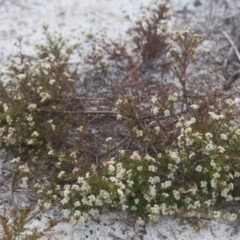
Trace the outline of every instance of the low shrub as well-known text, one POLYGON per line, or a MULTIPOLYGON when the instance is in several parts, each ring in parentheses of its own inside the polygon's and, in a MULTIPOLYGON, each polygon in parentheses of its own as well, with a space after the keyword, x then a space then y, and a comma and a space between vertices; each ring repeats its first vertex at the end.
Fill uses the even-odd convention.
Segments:
MULTIPOLYGON (((170 36, 164 29, 159 29, 159 23, 166 24, 168 6, 166 2, 151 10, 152 18, 145 18, 128 32, 141 34, 133 37, 133 55, 128 55, 125 46, 120 52, 116 52, 121 46, 112 44, 113 48, 111 54, 106 51, 108 46, 104 39, 99 45, 106 61, 114 61, 122 66, 128 74, 130 69, 132 75, 118 81, 112 95, 117 92, 117 98, 110 115, 114 117, 115 124, 126 134, 128 143, 119 136, 106 136, 105 150, 101 145, 97 154, 92 152, 87 142, 94 133, 92 123, 96 118, 89 121, 89 111, 85 111, 81 104, 81 97, 73 82, 76 72, 69 64, 69 58, 75 47, 69 49, 62 38, 54 38, 46 31, 48 45, 39 47, 41 59, 31 61, 21 58, 21 62, 13 62, 7 73, 2 74, 2 82, 0 86, 0 141, 3 153, 12 156, 10 162, 18 174, 19 185, 23 187, 34 186, 40 197, 39 206, 47 209, 56 204, 60 206, 64 215, 73 223, 82 222, 89 216, 111 208, 135 212, 139 223, 143 225, 146 217, 152 222, 156 222, 160 215, 170 215, 198 211, 209 212, 216 220, 223 215, 230 220, 239 219, 239 212, 223 213, 229 205, 239 203, 240 171, 239 158, 240 128, 237 118, 239 117, 237 97, 238 91, 226 93, 219 88, 208 88, 215 83, 206 85, 192 81, 189 69, 193 63, 197 65, 195 55, 209 53, 206 49, 201 50, 201 43, 205 40, 187 28, 182 32, 177 32, 170 36), (154 83, 154 91, 150 91, 146 84, 146 79, 138 73, 152 64, 158 64, 160 73, 166 67, 175 84, 171 90, 161 80, 154 83), (141 65, 133 61, 140 56, 141 65), (147 41, 139 41, 145 35, 147 41), (100 156, 100 161, 92 161, 100 156), (160 61, 155 60, 159 57, 160 61)), ((99 60, 89 59, 89 63, 95 67, 99 60)), ((108 113, 95 111, 102 116, 108 113)))

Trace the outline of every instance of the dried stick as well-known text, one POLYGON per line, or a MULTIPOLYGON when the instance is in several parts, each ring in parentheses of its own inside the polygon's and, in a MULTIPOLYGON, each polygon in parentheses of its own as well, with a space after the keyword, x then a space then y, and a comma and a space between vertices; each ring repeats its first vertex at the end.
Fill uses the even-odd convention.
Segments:
POLYGON ((15 203, 13 195, 13 186, 16 178, 17 172, 18 171, 14 171, 10 182, 9 197, 9 201, 10 205, 12 205, 15 209, 15 203))
POLYGON ((235 44, 232 40, 230 36, 224 31, 222 31, 222 32, 228 40, 232 46, 234 50, 239 61, 240 61, 240 54, 235 44))

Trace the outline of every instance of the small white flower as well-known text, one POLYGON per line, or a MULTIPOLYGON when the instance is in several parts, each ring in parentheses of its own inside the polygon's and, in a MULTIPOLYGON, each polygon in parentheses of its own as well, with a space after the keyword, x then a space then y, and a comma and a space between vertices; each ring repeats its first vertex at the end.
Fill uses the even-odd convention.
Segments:
POLYGON ((40 95, 42 99, 41 98, 41 102, 45 102, 44 101, 51 98, 51 95, 49 93, 45 92, 42 92, 38 95, 40 95))
POLYGON ((80 132, 83 132, 83 126, 81 126, 76 129, 80 132))
POLYGON ((117 114, 117 120, 121 120, 122 119, 122 115, 121 114, 117 114))
POLYGON ((206 139, 209 140, 214 136, 212 134, 208 132, 208 133, 205 134, 206 139))
POLYGON ((48 63, 44 62, 42 65, 42 67, 48 70, 52 69, 51 68, 51 65, 48 63))
POLYGON ((142 166, 138 166, 137 169, 137 171, 141 172, 143 168, 142 166))
POLYGON ((65 173, 65 171, 61 171, 58 175, 58 178, 61 179, 65 173))
POLYGON ((199 108, 199 106, 195 104, 192 104, 190 107, 195 110, 199 108))
POLYGON ((71 152, 70 155, 70 157, 75 158, 77 158, 77 153, 75 152, 71 152))
POLYGON ((138 160, 142 159, 141 158, 137 151, 134 151, 132 155, 131 154, 130 159, 134 160, 134 161, 138 160))
POLYGON ((123 196, 124 194, 122 190, 120 189, 117 190, 117 191, 120 196, 123 196))
POLYGON ((156 132, 157 133, 161 132, 160 131, 160 127, 159 126, 155 126, 157 127, 154 127, 154 129, 156 132))
POLYGON ((26 75, 24 74, 18 74, 17 77, 19 80, 22 80, 26 78, 26 75))
POLYGON ((220 146, 218 146, 219 151, 220 153, 224 153, 225 152, 225 148, 224 148, 220 146))
POLYGON ((237 215, 234 213, 232 213, 230 217, 230 221, 235 221, 237 219, 237 215))
POLYGON ((200 183, 202 188, 206 188, 207 186, 207 182, 205 181, 201 181, 201 183, 200 183))
POLYGON ((161 194, 165 197, 169 197, 169 194, 167 193, 163 193, 161 194))
POLYGON ((240 178, 240 173, 239 172, 235 172, 234 175, 234 177, 238 178, 239 176, 240 178))
POLYGON ((166 181, 163 183, 161 183, 161 187, 164 189, 165 189, 171 186, 172 184, 172 182, 170 181, 166 181))
POLYGON ((111 137, 107 137, 109 138, 105 138, 107 139, 105 140, 107 143, 112 141, 113 139, 111 137))
POLYGON ((178 96, 177 92, 176 94, 175 92, 174 94, 169 96, 168 98, 168 102, 169 101, 175 102, 177 100, 178 96))
POLYGON ((191 152, 189 155, 189 159, 194 158, 192 157, 196 156, 196 153, 195 152, 191 152))
POLYGON ((37 105, 35 104, 30 104, 28 107, 29 110, 32 111, 36 109, 37 107, 37 105))
POLYGON ((43 206, 45 210, 49 209, 51 206, 52 205, 48 202, 44 202, 43 206))
POLYGON ((226 102, 227 103, 229 107, 235 106, 236 105, 236 101, 231 99, 227 99, 226 102))
POLYGON ((108 168, 108 172, 111 174, 113 174, 115 170, 115 167, 114 166, 110 164, 108 168))
POLYGON ((220 120, 225 118, 226 117, 222 114, 218 115, 213 112, 209 112, 210 118, 213 120, 220 120))
POLYGON ((176 128, 182 128, 183 124, 184 123, 178 122, 177 121, 176 128))
POLYGON ((165 110, 164 113, 165 117, 169 117, 170 115, 170 111, 169 110, 165 110))
POLYGON ((201 165, 198 165, 195 169, 196 171, 201 172, 202 172, 203 168, 201 165))
POLYGON ((153 107, 152 110, 153 114, 156 115, 158 114, 160 109, 157 107, 153 107))
POLYGON ((170 58, 171 57, 171 53, 169 52, 167 52, 166 57, 166 58, 170 58))
POLYGON ((119 154, 121 155, 122 158, 125 154, 125 150, 119 150, 119 154))
POLYGON ((185 126, 188 127, 195 123, 196 121, 196 120, 193 116, 190 120, 185 122, 185 126))
POLYGON ((152 172, 156 172, 157 171, 157 167, 156 167, 152 165, 151 164, 148 168, 148 171, 152 172))
POLYGON ((220 178, 220 174, 216 172, 216 173, 213 174, 213 178, 215 179, 220 178))
POLYGON ((56 81, 53 79, 52 79, 49 81, 50 85, 53 85, 56 81))
POLYGON ((201 52, 205 53, 209 53, 211 51, 209 49, 205 48, 201 50, 203 51, 201 52))
POLYGON ((53 155, 54 153, 53 149, 52 151, 51 149, 48 153, 48 155, 53 155))
POLYGON ((176 200, 179 200, 180 199, 180 195, 179 191, 175 190, 173 190, 173 195, 176 200))
POLYGON ((4 112, 7 112, 8 111, 8 107, 6 103, 4 103, 3 106, 4 112))
POLYGON ((116 103, 114 104, 119 105, 123 103, 122 99, 118 99, 116 103))
POLYGON ((228 138, 226 134, 223 133, 220 135, 221 139, 226 140, 228 140, 228 138))
POLYGON ((142 130, 138 130, 136 133, 137 137, 142 137, 143 135, 143 131, 142 130))
POLYGON ((151 99, 151 101, 154 105, 158 99, 156 96, 153 96, 151 99))
POLYGON ((186 140, 186 146, 191 146, 193 143, 194 142, 193 139, 191 139, 187 137, 186 140))
POLYGON ((27 144, 30 145, 31 145, 35 142, 33 141, 35 140, 32 139, 28 140, 27 144))
POLYGON ((36 131, 34 131, 31 136, 35 136, 38 137, 39 135, 40 134, 36 131))
POLYGON ((221 212, 219 211, 215 211, 211 212, 212 216, 216 219, 220 218, 221 216, 221 212))
POLYGON ((28 177, 22 177, 21 179, 21 183, 18 185, 22 188, 28 188, 28 183, 27 185, 28 177))
POLYGON ((134 203, 137 205, 140 201, 139 199, 134 199, 134 203))

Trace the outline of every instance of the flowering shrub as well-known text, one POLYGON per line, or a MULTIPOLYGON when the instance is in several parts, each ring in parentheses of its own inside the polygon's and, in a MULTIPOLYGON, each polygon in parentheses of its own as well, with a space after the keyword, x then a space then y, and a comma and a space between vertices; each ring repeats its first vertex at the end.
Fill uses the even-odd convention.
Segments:
POLYGON ((76 117, 80 112, 72 111, 74 101, 78 108, 81 108, 79 96, 74 86, 74 74, 75 70, 70 67, 69 62, 69 57, 76 46, 69 48, 65 46, 65 41, 61 38, 53 38, 45 28, 45 33, 47 37, 48 41, 47 45, 38 46, 40 57, 44 53, 45 57, 36 61, 30 61, 22 56, 20 61, 14 60, 6 73, 2 73, 2 81, 0 84, 1 91, 0 112, 0 133, 1 154, 11 156, 10 164, 12 164, 13 170, 21 174, 20 187, 27 187, 27 182, 36 180, 39 176, 44 181, 55 171, 55 167, 60 156, 63 164, 68 164, 69 167, 74 165, 74 161, 79 153, 84 147, 81 143, 81 131, 77 129, 85 124, 84 118, 76 117), (66 146, 72 146, 69 151, 66 146))
MULTIPOLYGON (((81 97, 74 86, 73 80, 75 72, 69 65, 69 57, 73 49, 67 48, 62 38, 53 40, 47 32, 49 45, 40 47, 42 59, 31 62, 21 59, 20 63, 13 63, 8 72, 2 76, 5 83, 0 85, 1 106, 0 124, 1 148, 7 153, 13 155, 10 162, 19 176, 20 187, 27 187, 29 181, 41 197, 38 204, 46 210, 54 204, 61 206, 63 215, 73 223, 82 222, 89 216, 111 208, 136 212, 138 223, 143 224, 146 218, 155 223, 160 215, 170 215, 198 211, 208 211, 212 217, 217 219, 223 215, 230 220, 236 220, 239 216, 239 212, 223 213, 229 203, 235 204, 239 201, 240 173, 239 157, 240 129, 238 119, 237 91, 228 95, 217 88, 208 91, 208 87, 191 81, 188 69, 195 61, 195 56, 203 40, 187 28, 182 32, 175 33, 167 43, 168 35, 165 28, 168 8, 167 4, 159 5, 154 11, 150 22, 149 17, 128 32, 137 31, 140 35, 133 37, 135 57, 131 57, 124 51, 117 53, 118 45, 113 45, 112 53, 106 52, 105 60, 121 62, 123 58, 129 62, 124 61, 126 71, 132 70, 136 64, 133 60, 140 56, 142 66, 149 59, 160 57, 159 67, 165 63, 177 85, 170 91, 162 84, 156 81, 154 94, 144 89, 142 79, 137 75, 143 68, 135 68, 132 72, 133 84, 128 84, 126 92, 125 79, 120 79, 121 87, 114 90, 118 96, 111 112, 116 125, 121 125, 121 134, 126 135, 125 140, 118 136, 106 136, 105 149, 102 145, 98 146, 99 151, 95 154, 86 142, 91 141, 94 131, 92 123, 96 118, 88 120, 89 111, 81 110, 81 97), (149 37, 147 41, 140 41, 141 33, 149 37), (73 99, 80 109, 74 110, 73 99), (150 47, 156 44, 156 52, 150 47), (159 21, 162 25, 159 30, 159 21), (161 46, 157 45, 158 40, 161 46)), ((89 58, 87 62, 94 66, 101 60, 89 58)), ((103 40, 103 53, 107 49, 103 40)), ((103 114, 103 111, 95 113, 103 114)))
MULTIPOLYGON (((87 173, 80 175, 80 168, 74 168, 71 174, 61 170, 58 176, 59 182, 51 193, 53 202, 60 202, 63 209, 63 214, 73 222, 84 221, 89 214, 94 215, 109 207, 118 208, 124 211, 134 211, 138 217, 137 223, 143 224, 146 216, 153 222, 157 221, 160 215, 168 215, 179 214, 183 212, 208 211, 212 217, 217 219, 222 215, 230 221, 238 219, 238 213, 224 213, 220 211, 229 202, 234 203, 239 201, 239 184, 240 170, 238 162, 240 126, 233 122, 236 118, 237 103, 234 98, 222 99, 226 97, 217 89, 209 94, 208 92, 197 91, 195 95, 190 95, 186 82, 186 69, 180 67, 186 63, 179 61, 177 55, 175 64, 179 64, 179 68, 173 67, 173 73, 178 77, 183 89, 182 93, 174 93, 168 96, 167 100, 159 96, 152 96, 148 108, 138 95, 124 95, 115 104, 118 119, 124 119, 126 128, 135 140, 141 146, 131 153, 123 149, 119 150, 117 155, 109 160, 105 160, 102 165, 93 165, 87 173), (61 181, 65 182, 71 177, 71 184, 61 185, 61 181), (179 71, 183 71, 183 76, 179 71)), ((179 54, 185 55, 190 54, 187 59, 187 65, 193 56, 192 52, 196 52, 201 40, 197 35, 193 35, 189 30, 185 30, 182 36, 180 32, 173 38, 177 46, 183 37, 193 39, 192 50, 181 48, 179 54)), ((40 201, 40 205, 45 205, 46 201, 40 201)), ((112 143, 112 139, 108 137, 107 142, 112 143)))

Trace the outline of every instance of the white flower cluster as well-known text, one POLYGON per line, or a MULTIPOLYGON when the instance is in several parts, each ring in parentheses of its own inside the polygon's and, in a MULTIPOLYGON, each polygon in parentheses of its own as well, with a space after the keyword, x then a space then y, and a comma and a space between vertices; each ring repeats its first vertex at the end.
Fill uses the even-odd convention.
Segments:
POLYGON ((158 115, 160 110, 159 107, 154 106, 151 111, 153 111, 151 112, 155 115, 158 115))
POLYGON ((36 109, 37 107, 37 105, 35 104, 30 104, 28 107, 29 110, 32 111, 36 109))
POLYGON ((218 120, 216 121, 221 120, 225 119, 225 118, 224 114, 220 114, 220 115, 213 113, 215 112, 210 112, 207 114, 209 114, 211 119, 214 120, 218 120))
POLYGON ((173 102, 177 101, 178 97, 178 93, 173 93, 175 94, 171 95, 168 97, 168 101, 172 101, 173 102))
POLYGON ((40 102, 44 102, 49 99, 51 99, 51 95, 47 92, 40 92, 40 94, 39 94, 41 98, 40 102))
POLYGON ((21 181, 19 185, 19 187, 24 188, 28 188, 28 183, 27 185, 28 179, 28 177, 23 177, 22 176, 21 181))
POLYGON ((173 150, 169 150, 168 154, 170 157, 171 158, 177 163, 175 164, 179 164, 181 162, 181 158, 179 156, 179 152, 177 150, 171 151, 173 150))
POLYGON ((130 159, 135 160, 133 161, 137 161, 141 159, 140 155, 139 155, 138 151, 134 151, 132 155, 131 154, 130 159))
POLYGON ((134 134, 135 133, 137 138, 144 136, 143 135, 143 131, 142 130, 138 130, 135 126, 133 129, 134 134))

